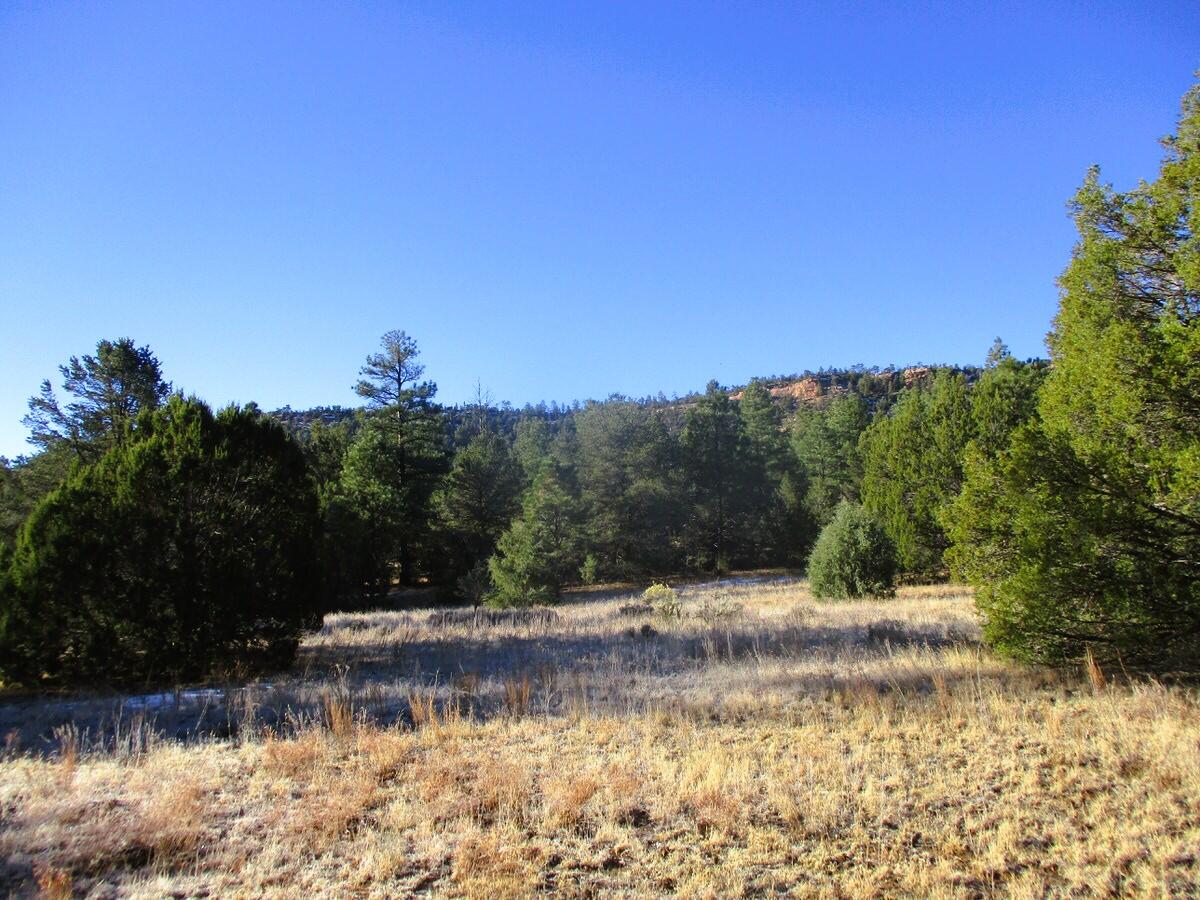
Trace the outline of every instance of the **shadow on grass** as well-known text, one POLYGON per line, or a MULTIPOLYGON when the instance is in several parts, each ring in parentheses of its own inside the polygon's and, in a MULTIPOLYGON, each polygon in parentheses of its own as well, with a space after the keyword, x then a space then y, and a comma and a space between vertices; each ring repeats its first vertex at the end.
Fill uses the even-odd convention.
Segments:
MULTIPOLYGON (((686 694, 720 696, 732 673, 742 685, 827 697, 856 682, 836 676, 777 675, 769 667, 780 661, 818 658, 832 670, 844 660, 859 666, 909 648, 977 647, 974 637, 945 624, 877 620, 868 624, 836 626, 789 622, 760 623, 736 618, 684 630, 651 618, 613 616, 612 629, 598 634, 564 621, 553 611, 491 611, 451 610, 423 616, 391 615, 397 638, 391 641, 368 629, 339 627, 329 642, 303 645, 294 670, 273 682, 213 687, 148 695, 26 699, 0 704, 0 733, 9 751, 56 752, 72 739, 100 748, 134 752, 151 739, 192 740, 228 737, 266 729, 283 733, 323 719, 332 702, 348 704, 357 715, 380 724, 411 723, 413 696, 442 713, 451 708, 480 719, 514 712, 559 715, 580 711, 633 712, 676 705, 686 694), (523 709, 515 709, 511 697, 524 695, 523 709), (719 674, 705 674, 714 667, 727 667, 719 674)), ((912 683, 932 686, 929 675, 921 675, 912 683)))

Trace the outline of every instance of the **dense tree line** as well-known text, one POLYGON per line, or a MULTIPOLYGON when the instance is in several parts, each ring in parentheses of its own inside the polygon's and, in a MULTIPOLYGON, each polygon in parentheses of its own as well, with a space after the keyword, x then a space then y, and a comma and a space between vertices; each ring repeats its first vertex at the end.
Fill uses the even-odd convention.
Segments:
MULTIPOLYGON (((649 579, 656 576, 774 566, 803 566, 819 531, 842 501, 861 499, 864 468, 859 445, 873 421, 884 421, 894 398, 929 391, 925 382, 942 377, 932 369, 906 391, 901 371, 860 371, 843 380, 829 374, 810 402, 792 403, 759 380, 736 392, 711 382, 703 393, 679 399, 612 397, 569 407, 496 407, 481 399, 462 408, 438 409, 432 384, 420 382, 416 343, 401 331, 383 337, 382 352, 369 359, 359 391, 375 398, 373 385, 384 384, 390 394, 356 416, 327 427, 319 419, 297 433, 319 482, 325 517, 325 543, 332 604, 374 603, 391 585, 437 584, 448 599, 517 604, 549 601, 571 583, 649 579)), ((979 381, 980 369, 947 370, 964 385, 979 381)))
MULTIPOLYGON (((906 388, 902 371, 858 370, 809 376, 813 395, 800 402, 758 380, 735 392, 711 382, 702 394, 514 408, 479 397, 465 406, 439 407, 413 338, 398 330, 384 335, 378 352, 367 356, 355 387, 365 406, 263 414, 254 406, 213 414, 200 402, 171 394, 154 354, 128 339, 100 342, 96 352, 62 366, 62 401, 47 381, 32 401, 26 422, 39 453, 0 467, 0 543, 4 543, 0 644, 6 681, 181 677, 284 657, 300 628, 320 610, 379 604, 396 587, 434 584, 447 601, 517 604, 552 602, 568 584, 804 564, 820 530, 846 501, 886 505, 870 491, 871 439, 912 396, 939 398, 942 382, 987 385, 993 375, 972 369, 936 372, 906 388), (273 504, 306 504, 313 520, 294 533, 273 504), (270 434, 270 440, 214 443, 206 436, 236 426, 238 434, 270 434), (245 522, 196 515, 200 495, 205 510, 222 507, 245 522), (230 633, 218 639, 200 625, 218 617, 230 633), (260 553, 245 557, 231 536, 254 542, 260 553), (261 564, 270 556, 276 577, 267 591, 261 564), (257 623, 261 647, 247 643, 246 623, 257 623), (224 609, 205 584, 222 584, 224 609), (126 635, 119 624, 123 615, 138 619, 126 635), (167 441, 182 428, 192 441, 167 441), (195 649, 181 651, 191 632, 195 649), (275 463, 261 455, 270 444, 275 463)), ((925 554, 940 560, 941 541, 925 554)))

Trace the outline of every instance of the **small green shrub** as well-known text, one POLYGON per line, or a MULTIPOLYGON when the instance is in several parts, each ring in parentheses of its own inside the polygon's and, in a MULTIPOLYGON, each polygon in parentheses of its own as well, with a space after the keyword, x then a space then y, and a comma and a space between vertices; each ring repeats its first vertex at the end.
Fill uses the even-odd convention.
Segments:
POLYGON ((548 462, 543 465, 524 498, 522 512, 497 542, 496 552, 488 562, 489 572, 495 588, 488 600, 489 605, 501 607, 540 605, 556 602, 562 587, 579 574, 583 553, 580 504, 555 464, 548 462))
POLYGON ((646 589, 642 596, 644 602, 652 606, 656 614, 665 619, 679 619, 682 615, 682 603, 677 592, 666 584, 656 583, 646 589))
POLYGON ((583 584, 588 585, 594 585, 598 580, 598 561, 595 555, 588 553, 580 569, 580 579, 583 584))
POLYGON ((845 599, 872 596, 884 597, 893 595, 897 565, 895 546, 882 528, 860 505, 843 501, 836 510, 832 520, 822 531, 810 556, 808 574, 813 595, 822 599, 845 599))

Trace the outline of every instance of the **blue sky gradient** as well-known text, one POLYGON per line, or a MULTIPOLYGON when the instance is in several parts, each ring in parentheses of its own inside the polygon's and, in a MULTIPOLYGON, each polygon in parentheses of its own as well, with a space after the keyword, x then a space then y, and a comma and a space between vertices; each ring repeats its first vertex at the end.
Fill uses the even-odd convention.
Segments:
POLYGON ((352 404, 356 370, 384 331, 401 327, 417 338, 443 403, 468 400, 477 380, 498 400, 529 401, 678 392, 829 365, 980 361, 997 334, 1021 357, 1040 354, 1075 233, 1064 206, 1093 162, 1119 187, 1155 176, 1160 147, 1200 61, 1200 9, 1192 3, 649 4, 645 3, 6 3, 0 10, 0 454, 25 453, 24 402, 67 356, 92 351, 98 338, 128 336, 153 347, 173 383, 216 404, 254 400, 264 407, 352 404))

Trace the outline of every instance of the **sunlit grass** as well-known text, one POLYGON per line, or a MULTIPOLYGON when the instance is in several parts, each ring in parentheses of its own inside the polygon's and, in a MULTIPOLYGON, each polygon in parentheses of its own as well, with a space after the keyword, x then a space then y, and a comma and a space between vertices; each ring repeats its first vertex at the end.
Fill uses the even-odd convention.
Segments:
POLYGON ((523 896, 542 891, 713 896, 787 892, 833 896, 1113 894, 1186 895, 1200 889, 1200 703, 1192 689, 1033 669, 995 659, 979 647, 970 598, 954 587, 904 589, 895 601, 826 605, 813 602, 800 582, 685 589, 683 618, 667 621, 621 613, 631 595, 568 602, 541 622, 435 623, 435 612, 335 615, 307 642, 299 674, 272 689, 315 712, 280 718, 269 730, 251 716, 235 739, 161 740, 138 752, 99 752, 65 732, 60 751, 11 755, 0 767, 1 850, 6 891, 67 895, 109 885, 132 895, 400 895, 523 896), (705 619, 718 597, 742 606, 737 614, 705 619))

